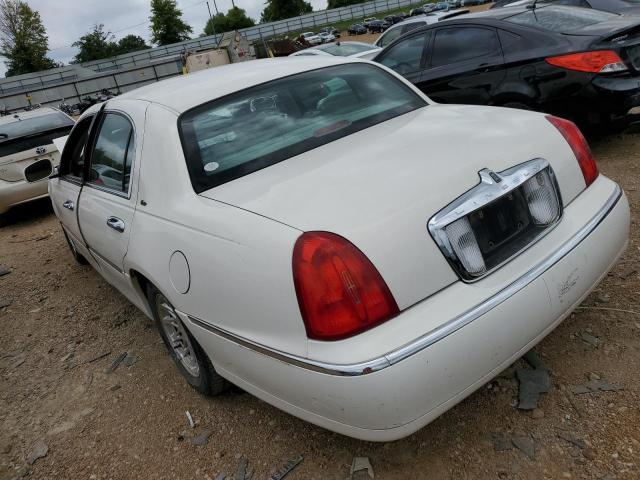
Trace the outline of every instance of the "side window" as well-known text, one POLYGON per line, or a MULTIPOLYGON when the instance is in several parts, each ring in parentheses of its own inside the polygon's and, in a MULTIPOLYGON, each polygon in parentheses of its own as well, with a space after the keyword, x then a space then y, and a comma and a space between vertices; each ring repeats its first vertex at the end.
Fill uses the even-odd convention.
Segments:
POLYGON ((401 41, 392 47, 385 56, 381 59, 380 63, 396 71, 402 75, 417 71, 421 68, 421 62, 427 36, 427 31, 410 37, 401 41))
POLYGON ((391 29, 381 37, 378 46, 383 48, 391 43, 400 36, 402 32, 402 28, 399 27, 391 29))
POLYGON ((455 27, 439 29, 436 33, 433 50, 431 66, 437 66, 444 65, 491 55, 500 52, 500 45, 495 31, 491 29, 472 27, 455 27))
POLYGON ((426 22, 411 22, 401 27, 401 33, 404 34, 418 28, 423 26, 426 25, 426 22))
POLYGON ((61 157, 61 162, 60 171, 63 176, 67 175, 81 179, 83 175, 83 171, 85 160, 86 146, 91 124, 94 116, 88 116, 79 121, 72 130, 65 144, 61 157))
POLYGON ((90 184, 102 186, 120 192, 127 193, 129 189, 130 173, 134 155, 134 142, 133 127, 127 118, 122 115, 114 113, 107 113, 103 118, 92 155, 91 166, 90 184))

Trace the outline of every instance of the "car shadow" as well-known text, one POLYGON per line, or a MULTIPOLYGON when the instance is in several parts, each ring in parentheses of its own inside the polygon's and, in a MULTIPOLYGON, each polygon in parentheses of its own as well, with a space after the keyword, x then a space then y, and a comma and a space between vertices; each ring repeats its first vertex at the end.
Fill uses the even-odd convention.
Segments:
POLYGON ((49 197, 47 197, 16 206, 11 209, 0 217, 0 228, 12 226, 16 226, 28 224, 45 218, 53 214, 53 208, 49 197))

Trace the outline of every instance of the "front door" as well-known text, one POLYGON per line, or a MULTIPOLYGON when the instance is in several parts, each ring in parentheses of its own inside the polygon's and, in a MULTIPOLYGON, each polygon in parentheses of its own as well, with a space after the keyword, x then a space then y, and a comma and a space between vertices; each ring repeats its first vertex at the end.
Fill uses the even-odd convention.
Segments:
MULTIPOLYGON (((127 251, 130 233, 134 217, 137 194, 137 161, 140 144, 142 139, 137 137, 134 125, 144 125, 144 109, 138 108, 127 109, 129 114, 109 109, 108 104, 101 116, 90 157, 89 175, 80 196, 78 215, 83 237, 91 253, 101 266, 101 270, 106 279, 126 295, 130 289, 127 275, 123 270, 123 261, 127 251), (134 119, 128 114, 139 115, 140 119, 134 119)), ((141 102, 135 102, 137 106, 146 105, 141 102)))
POLYGON ((49 192, 54 210, 72 247, 80 253, 88 260, 92 260, 82 236, 78 222, 78 202, 83 183, 83 174, 87 149, 87 143, 94 115, 90 115, 79 121, 72 130, 64 146, 61 156, 59 175, 49 181, 49 192))

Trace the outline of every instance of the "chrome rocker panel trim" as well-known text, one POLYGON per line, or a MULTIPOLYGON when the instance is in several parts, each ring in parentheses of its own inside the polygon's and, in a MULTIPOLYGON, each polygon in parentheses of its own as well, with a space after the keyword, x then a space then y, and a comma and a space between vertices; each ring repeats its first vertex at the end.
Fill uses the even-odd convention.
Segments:
POLYGON ((238 336, 221 328, 212 325, 194 316, 186 315, 191 323, 241 346, 291 365, 320 373, 336 376, 361 376, 385 369, 425 349, 455 332, 482 316, 524 288, 543 274, 583 241, 608 215, 618 202, 622 195, 622 189, 617 184, 615 190, 600 211, 569 240, 553 253, 505 288, 479 304, 444 324, 407 344, 384 355, 364 362, 351 364, 335 364, 313 360, 277 350, 238 336))

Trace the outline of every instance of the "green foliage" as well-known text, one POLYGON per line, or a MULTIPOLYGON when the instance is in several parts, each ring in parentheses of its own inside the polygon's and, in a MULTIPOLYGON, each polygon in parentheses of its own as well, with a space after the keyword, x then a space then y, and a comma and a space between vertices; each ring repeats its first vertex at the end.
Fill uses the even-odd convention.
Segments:
POLYGON ((298 16, 307 13, 311 13, 313 9, 310 3, 303 0, 267 0, 266 6, 261 15, 261 22, 268 22, 280 20, 298 16))
POLYGON ((117 54, 117 44, 113 41, 114 37, 110 32, 105 32, 103 23, 95 26, 91 32, 84 35, 78 40, 71 45, 77 47, 80 51, 75 55, 74 62, 77 63, 86 62, 99 59, 108 58, 117 54))
POLYGON ((212 35, 249 27, 254 26, 255 22, 251 18, 247 16, 245 10, 234 6, 226 14, 218 13, 209 20, 205 26, 204 31, 204 35, 212 35))
POLYGON ((48 38, 39 13, 33 10, 24 2, 20 0, 1 0, 0 5, 0 54, 7 58, 5 62, 7 68, 6 77, 49 69, 60 65, 46 56, 48 48, 48 38))
POLYGON ((176 0, 151 0, 151 18, 150 16, 151 25, 152 41, 160 46, 174 43, 190 39, 189 35, 192 31, 192 27, 185 23, 182 19, 182 13, 177 7, 176 0))
POLYGON ((328 4, 327 9, 337 8, 356 4, 362 3, 368 0, 328 0, 328 4))
POLYGON ((145 49, 150 48, 141 37, 131 34, 124 37, 117 42, 113 41, 115 37, 109 32, 105 32, 103 23, 95 26, 93 30, 83 36, 71 45, 80 49, 74 59, 74 63, 79 63, 106 58, 122 54, 145 49))
POLYGON ((147 49, 152 48, 146 44, 145 40, 139 36, 129 34, 119 40, 117 44, 117 55, 133 52, 147 49))

